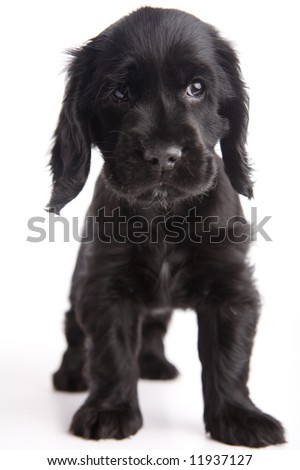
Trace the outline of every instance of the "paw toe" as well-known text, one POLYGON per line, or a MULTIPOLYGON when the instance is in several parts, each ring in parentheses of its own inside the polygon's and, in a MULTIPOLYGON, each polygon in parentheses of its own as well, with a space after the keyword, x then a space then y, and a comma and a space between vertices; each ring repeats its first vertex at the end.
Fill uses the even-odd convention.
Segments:
POLYGON ((128 409, 118 410, 101 410, 94 406, 85 404, 79 409, 75 415, 71 424, 70 430, 74 435, 88 439, 92 439, 96 440, 112 438, 117 439, 123 439, 135 434, 139 430, 142 425, 142 418, 139 410, 128 409))
POLYGON ((63 369, 59 369, 53 376, 53 385, 56 390, 61 391, 74 392, 78 392, 87 391, 88 387, 86 380, 82 377, 81 373, 73 371, 66 371, 63 369))
POLYGON ((236 406, 229 406, 212 424, 207 426, 207 429, 213 438, 230 445, 240 445, 250 447, 265 447, 271 445, 280 444, 285 443, 284 430, 280 422, 271 416, 264 413, 257 409, 249 409, 236 406))
POLYGON ((179 374, 179 373, 176 367, 164 358, 150 354, 140 356, 139 362, 140 368, 140 377, 145 379, 156 380, 170 380, 176 378, 179 374))

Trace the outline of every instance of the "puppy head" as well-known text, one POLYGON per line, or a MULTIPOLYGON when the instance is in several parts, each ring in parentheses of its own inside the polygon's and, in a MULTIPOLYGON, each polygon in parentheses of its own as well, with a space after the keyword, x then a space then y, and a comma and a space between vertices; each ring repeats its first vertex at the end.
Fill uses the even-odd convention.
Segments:
POLYGON ((251 197, 252 187, 245 149, 248 115, 248 102, 240 72, 238 60, 230 45, 218 36, 216 30, 191 15, 175 10, 157 9, 145 7, 117 22, 80 49, 73 52, 73 59, 69 68, 69 79, 55 137, 50 165, 53 173, 53 191, 49 207, 57 212, 80 192, 86 181, 89 170, 91 146, 96 144, 104 158, 103 174, 108 185, 121 196, 137 202, 162 197, 173 200, 207 193, 214 185, 217 169, 214 151, 216 143, 220 140, 225 169, 232 185, 238 193, 251 197))

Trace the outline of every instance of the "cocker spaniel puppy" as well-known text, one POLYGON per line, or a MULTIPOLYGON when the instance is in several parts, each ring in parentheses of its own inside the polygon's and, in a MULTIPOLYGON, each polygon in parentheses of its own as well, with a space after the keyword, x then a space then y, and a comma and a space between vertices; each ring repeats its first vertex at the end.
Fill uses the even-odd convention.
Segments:
POLYGON ((143 424, 137 396, 138 377, 150 379, 173 379, 177 374, 176 368, 165 358, 163 340, 173 308, 194 309, 198 319, 198 349, 202 367, 205 425, 212 438, 228 444, 258 447, 285 442, 281 423, 257 408, 250 399, 247 384, 250 357, 259 311, 259 299, 246 258, 250 239, 250 230, 244 219, 238 193, 251 199, 253 186, 245 148, 248 119, 248 99, 235 52, 213 27, 186 13, 176 10, 144 7, 123 18, 75 51, 68 70, 69 78, 55 136, 50 165, 53 173, 53 191, 48 210, 57 213, 82 190, 89 173, 91 148, 98 147, 105 162, 96 185, 73 278, 70 297, 71 307, 67 313, 65 327, 68 346, 59 369, 54 375, 54 385, 57 390, 74 391, 89 389, 89 397, 73 418, 71 432, 88 439, 125 438, 136 433, 143 424), (222 158, 214 150, 220 142, 222 158))

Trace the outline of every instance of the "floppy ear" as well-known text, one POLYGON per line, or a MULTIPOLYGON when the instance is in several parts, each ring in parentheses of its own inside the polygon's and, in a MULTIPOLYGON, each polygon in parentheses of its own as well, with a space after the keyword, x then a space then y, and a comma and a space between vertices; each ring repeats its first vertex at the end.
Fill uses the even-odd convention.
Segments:
POLYGON ((221 94, 222 98, 220 103, 219 114, 226 118, 229 125, 229 129, 225 136, 220 140, 221 148, 225 169, 233 187, 238 193, 252 199, 253 195, 251 176, 251 169, 247 157, 246 146, 248 122, 248 108, 249 102, 244 83, 242 78, 238 59, 234 51, 227 42, 218 38, 216 46, 218 65, 222 70, 223 80, 221 94))
POLYGON ((79 194, 83 187, 89 174, 90 164, 91 144, 89 135, 88 122, 86 114, 80 102, 83 94, 83 80, 81 76, 84 74, 76 57, 69 68, 69 81, 67 85, 65 95, 56 130, 54 134, 54 143, 50 163, 53 179, 53 186, 51 198, 48 207, 49 211, 59 214, 60 210, 69 202, 79 194))

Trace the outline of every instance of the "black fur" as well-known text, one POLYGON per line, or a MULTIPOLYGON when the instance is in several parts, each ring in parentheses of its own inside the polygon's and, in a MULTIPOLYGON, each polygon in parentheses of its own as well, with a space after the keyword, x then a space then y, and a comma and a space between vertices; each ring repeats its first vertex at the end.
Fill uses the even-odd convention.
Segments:
POLYGON ((251 175, 245 148, 248 119, 248 100, 235 52, 213 27, 184 12, 165 9, 142 8, 114 24, 73 54, 65 97, 56 131, 51 163, 54 184, 49 209, 57 213, 82 190, 89 172, 91 146, 97 146, 103 155, 104 165, 96 186, 71 288, 71 308, 66 317, 66 332, 68 347, 59 370, 54 376, 54 385, 59 390, 76 391, 90 388, 89 398, 75 414, 71 427, 72 433, 87 438, 122 438, 135 434, 142 425, 137 395, 137 378, 170 379, 177 376, 177 369, 165 359, 163 339, 173 308, 191 308, 196 311, 199 327, 199 354, 202 365, 205 425, 212 437, 228 444, 258 447, 285 442, 283 428, 279 422, 257 409, 250 399, 247 384, 251 351, 259 312, 259 299, 246 258, 249 242, 249 227, 244 224, 234 225, 231 217, 243 217, 237 193, 252 197, 251 175), (153 240, 138 238, 148 226, 153 240), (224 161, 213 150, 219 141, 224 161), (138 221, 139 234, 133 221, 138 221), (110 224, 103 223, 110 216, 110 224))

